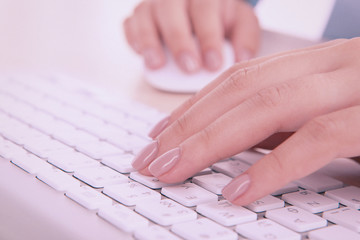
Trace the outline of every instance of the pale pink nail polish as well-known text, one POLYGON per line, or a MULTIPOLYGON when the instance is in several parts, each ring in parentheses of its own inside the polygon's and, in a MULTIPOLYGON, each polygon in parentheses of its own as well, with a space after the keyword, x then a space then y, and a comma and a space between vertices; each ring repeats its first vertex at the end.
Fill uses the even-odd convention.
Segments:
POLYGON ((140 170, 145 168, 149 165, 152 160, 154 160, 157 155, 158 151, 158 142, 156 139, 149 144, 142 150, 140 152, 134 159, 132 162, 132 166, 137 170, 140 170))
POLYGON ((247 61, 253 58, 253 55, 249 50, 243 49, 238 53, 236 61, 238 62, 247 61))
POLYGON ((148 135, 150 138, 154 138, 158 136, 167 126, 169 122, 170 118, 169 116, 168 116, 164 118, 155 125, 148 135))
POLYGON ((216 70, 220 68, 221 64, 222 61, 221 56, 217 51, 213 50, 209 50, 205 52, 204 57, 206 67, 210 70, 216 70))
POLYGON ((194 72, 199 69, 199 65, 200 65, 198 61, 191 53, 187 52, 184 52, 180 54, 178 58, 178 61, 183 70, 190 73, 194 72))
POLYGON ((181 148, 177 147, 165 153, 156 159, 149 165, 149 169, 150 173, 154 175, 156 177, 160 176, 167 172, 172 168, 173 168, 180 158, 180 149, 181 148))
POLYGON ((222 194, 225 198, 231 202, 233 201, 245 193, 249 187, 250 183, 250 179, 248 174, 243 174, 235 179, 230 183, 223 189, 222 194))

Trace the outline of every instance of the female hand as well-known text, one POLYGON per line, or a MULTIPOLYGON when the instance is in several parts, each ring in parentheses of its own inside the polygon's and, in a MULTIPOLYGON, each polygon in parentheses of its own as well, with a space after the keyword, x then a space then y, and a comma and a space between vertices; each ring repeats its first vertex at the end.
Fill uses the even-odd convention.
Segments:
POLYGON ((159 123, 149 135, 156 139, 134 159, 133 166, 145 174, 150 173, 165 182, 180 182, 192 176, 197 172, 211 165, 217 161, 229 157, 252 147, 272 136, 281 133, 287 138, 270 153, 261 159, 243 174, 233 179, 223 190, 223 196, 235 204, 245 205, 273 192, 289 182, 308 175, 338 157, 360 156, 360 55, 360 38, 349 40, 336 40, 308 48, 286 52, 271 56, 256 59, 235 65, 174 111, 170 116, 159 123))
POLYGON ((125 32, 128 42, 137 53, 141 54, 144 58, 146 66, 151 69, 156 69, 162 67, 166 61, 164 52, 163 43, 167 46, 174 58, 180 68, 187 73, 191 73, 196 71, 202 67, 212 71, 219 69, 223 61, 222 56, 222 46, 224 38, 228 38, 232 43, 234 51, 235 61, 247 60, 254 56, 258 48, 260 31, 256 16, 254 14, 252 7, 244 1, 233 0, 145 0, 135 8, 133 15, 128 18, 124 21, 124 26, 125 32), (193 35, 197 36, 198 44, 195 41, 193 35))

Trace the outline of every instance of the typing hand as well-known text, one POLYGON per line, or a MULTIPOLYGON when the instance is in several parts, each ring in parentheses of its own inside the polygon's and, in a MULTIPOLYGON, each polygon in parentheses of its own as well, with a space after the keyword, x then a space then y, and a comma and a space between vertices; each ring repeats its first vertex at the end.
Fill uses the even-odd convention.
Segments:
POLYGON ((237 205, 244 205, 273 192, 287 183, 305 176, 325 165, 337 157, 351 157, 360 155, 360 56, 358 50, 360 46, 360 38, 349 40, 336 40, 308 48, 286 52, 271 56, 255 59, 245 63, 236 64, 178 108, 167 118, 160 122, 150 134, 155 140, 142 151, 133 162, 133 166, 145 174, 152 174, 164 182, 179 182, 184 180, 221 159, 229 157, 261 143, 268 143, 267 139, 276 137, 280 144, 270 153, 256 163, 243 174, 233 179, 223 190, 224 197, 237 205))
POLYGON ((196 71, 202 67, 214 71, 220 69, 222 62, 222 43, 224 38, 228 38, 233 44, 235 60, 238 61, 250 59, 256 53, 259 43, 259 26, 251 6, 244 1, 232 0, 145 0, 138 5, 134 11, 133 15, 126 19, 124 23, 125 34, 129 43, 135 51, 143 56, 147 67, 151 69, 156 69, 162 67, 166 61, 162 41, 168 47, 178 65, 184 72, 191 73, 196 71), (199 44, 196 44, 193 34, 197 37, 199 44))

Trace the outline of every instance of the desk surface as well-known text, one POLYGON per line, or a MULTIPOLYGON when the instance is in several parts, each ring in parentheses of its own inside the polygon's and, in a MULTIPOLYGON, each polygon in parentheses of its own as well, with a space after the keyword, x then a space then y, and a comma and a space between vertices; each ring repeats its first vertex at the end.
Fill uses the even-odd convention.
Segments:
MULTIPOLYGON (((149 86, 143 79, 142 70, 143 66, 142 59, 133 52, 127 44, 122 29, 122 22, 132 11, 138 0, 126 1, 107 0, 103 1, 89 0, 68 1, 58 0, 49 1, 45 0, 0 0, 0 73, 26 72, 37 73, 60 73, 84 80, 99 83, 104 87, 110 89, 116 93, 128 95, 132 98, 146 103, 163 111, 169 112, 187 98, 187 94, 171 94, 158 91, 149 86)), ((310 45, 311 42, 264 31, 263 42, 259 55, 264 55, 282 50, 310 45)))

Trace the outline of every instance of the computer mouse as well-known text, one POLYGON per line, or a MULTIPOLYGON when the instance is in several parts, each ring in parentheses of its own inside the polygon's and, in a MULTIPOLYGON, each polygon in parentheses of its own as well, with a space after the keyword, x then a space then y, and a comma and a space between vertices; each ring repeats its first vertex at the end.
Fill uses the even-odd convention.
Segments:
POLYGON ((165 52, 167 60, 166 64, 162 68, 155 70, 148 69, 145 65, 144 68, 144 76, 146 81, 153 87, 160 90, 168 92, 179 93, 192 93, 197 92, 218 76, 224 71, 228 68, 234 64, 234 55, 232 47, 229 42, 224 42, 223 47, 223 62, 222 66, 219 70, 215 71, 209 71, 203 68, 196 72, 197 73, 188 74, 182 71, 177 65, 174 58, 170 53, 168 49, 165 49, 165 52))

